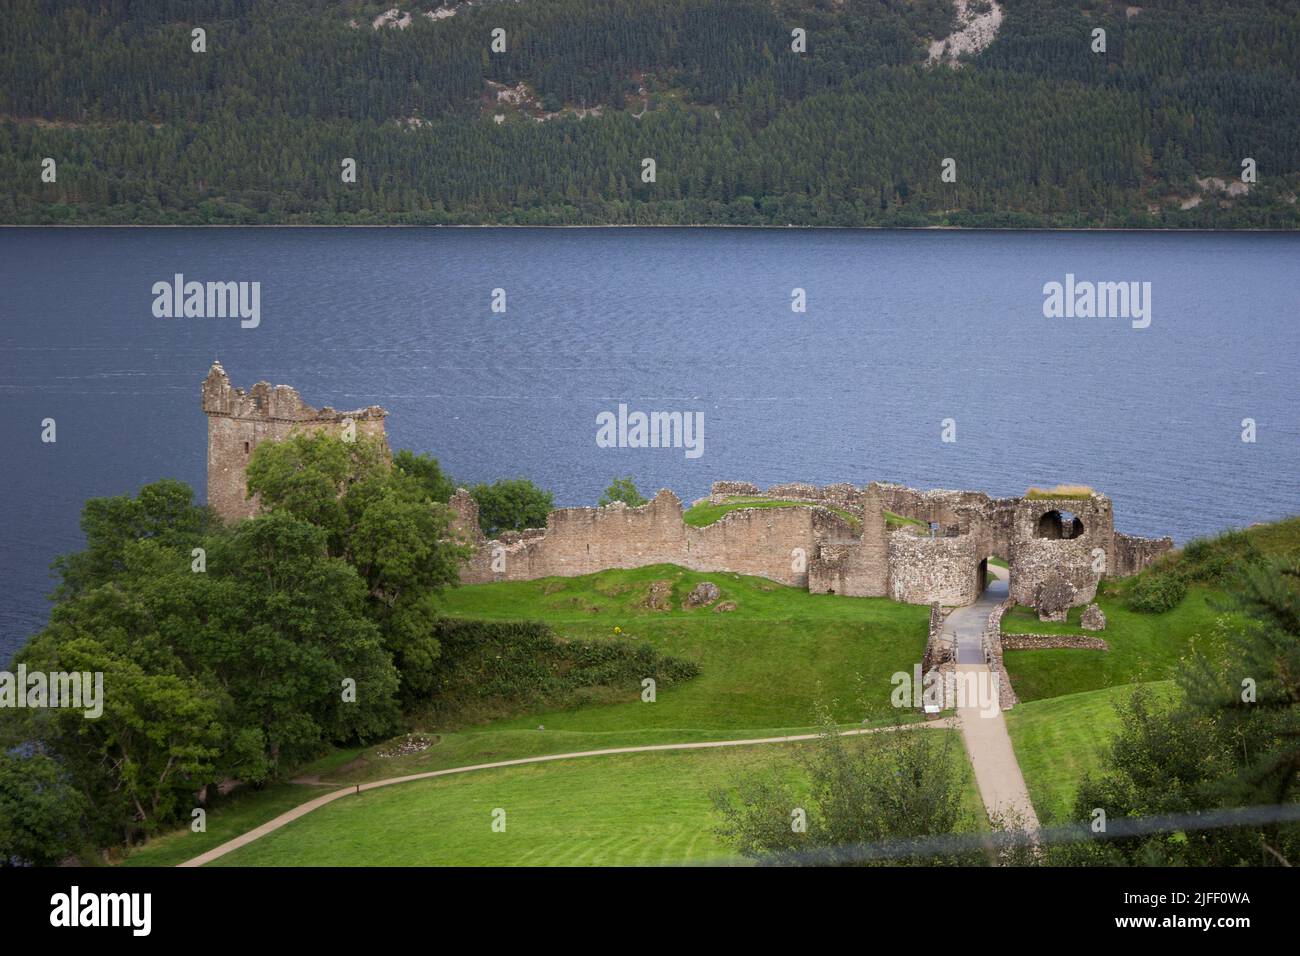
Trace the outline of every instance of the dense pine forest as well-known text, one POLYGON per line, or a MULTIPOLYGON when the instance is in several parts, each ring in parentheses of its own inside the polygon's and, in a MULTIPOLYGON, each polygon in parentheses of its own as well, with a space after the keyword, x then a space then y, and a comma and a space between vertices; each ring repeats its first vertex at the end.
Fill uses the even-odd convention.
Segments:
MULTIPOLYGON (((448 0, 408 8, 346 0, 12 0, 0 21, 0 223, 655 224, 1300 228, 1300 0, 1134 0, 999 0, 1002 19, 991 44, 956 64, 928 62, 929 46, 965 23, 950 0, 448 0), (1257 181, 1242 180, 1245 159, 1254 160, 1257 181), (1097 28, 1105 30, 1105 52, 1094 51, 1097 28)), ((976 0, 967 14, 991 10, 989 0, 976 0)))

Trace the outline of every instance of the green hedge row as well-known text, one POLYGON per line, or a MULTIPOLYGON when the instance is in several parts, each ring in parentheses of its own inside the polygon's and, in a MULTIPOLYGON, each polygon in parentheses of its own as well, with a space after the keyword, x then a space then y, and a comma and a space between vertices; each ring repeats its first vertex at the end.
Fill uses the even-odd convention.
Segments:
POLYGON ((443 649, 436 665, 435 685, 438 689, 437 711, 444 714, 467 705, 493 704, 511 707, 566 706, 582 691, 597 688, 639 691, 643 678, 653 678, 658 688, 689 680, 700 672, 695 662, 661 654, 648 644, 623 641, 570 640, 558 638, 545 623, 524 621, 508 622, 444 619, 436 624, 436 635, 443 649))

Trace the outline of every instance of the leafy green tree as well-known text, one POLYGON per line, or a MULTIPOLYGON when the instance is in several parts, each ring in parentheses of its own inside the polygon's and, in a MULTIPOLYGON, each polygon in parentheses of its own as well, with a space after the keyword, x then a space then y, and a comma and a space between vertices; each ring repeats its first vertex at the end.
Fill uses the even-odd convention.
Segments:
POLYGON ((317 753, 323 743, 374 739, 392 730, 396 716, 397 675, 378 626, 367 613, 367 587, 352 564, 327 554, 325 531, 282 511, 273 511, 242 522, 210 561, 229 571, 218 575, 196 610, 201 626, 176 629, 174 639, 206 669, 214 670, 238 704, 234 726, 260 737, 259 763, 250 763, 240 775, 247 779, 263 780, 317 753), (356 703, 343 699, 344 680, 355 682, 356 703))
POLYGON ((954 735, 924 731, 881 733, 851 739, 841 736, 833 723, 823 720, 824 728, 810 754, 801 757, 799 768, 805 777, 777 767, 741 776, 730 787, 714 791, 713 801, 723 820, 719 834, 745 856, 767 865, 922 865, 977 862, 981 856, 976 851, 957 849, 935 855, 907 845, 906 840, 957 833, 967 821, 962 805, 964 778, 954 735), (802 811, 806 832, 795 827, 795 814, 802 811))
POLYGON ((217 776, 222 740, 220 689, 184 672, 183 666, 156 630, 147 610, 122 588, 110 583, 53 609, 51 624, 16 657, 28 670, 103 673, 103 714, 89 720, 82 709, 52 708, 28 712, 30 736, 61 761, 80 790, 86 793, 92 832, 103 838, 114 832, 128 841, 139 831, 152 832, 187 804, 193 792, 217 776))
POLYGON ((607 506, 615 501, 621 501, 629 507, 637 507, 647 504, 648 500, 639 493, 631 476, 624 478, 615 478, 599 501, 601 507, 607 506))
POLYGON ((349 444, 334 436, 319 434, 261 445, 255 454, 256 474, 250 466, 249 486, 271 513, 287 513, 321 529, 327 536, 328 554, 348 561, 364 583, 367 615, 379 626, 384 647, 393 655, 401 675, 402 700, 409 705, 432 692, 432 666, 440 650, 433 628, 437 615, 436 592, 458 583, 460 565, 470 556, 468 547, 455 541, 451 532, 451 512, 442 499, 451 495, 450 484, 434 459, 400 451, 390 467, 380 441, 360 439, 349 444))
MULTIPOLYGON (((1121 709, 1122 726, 1099 771, 1083 780, 1073 809, 1076 820, 1089 821, 1098 807, 1113 821, 1244 807, 1293 808, 1300 800, 1300 565, 1278 559, 1249 564, 1237 578, 1232 602, 1236 613, 1223 619, 1224 652, 1214 655, 1199 651, 1181 667, 1178 678, 1182 696, 1175 704, 1162 704, 1140 688, 1121 709)), ((1190 829, 1091 841, 1062 848, 1055 855, 1060 862, 1141 865, 1294 865, 1300 858, 1300 823, 1275 817, 1273 822, 1207 829, 1190 829)))
POLYGON ((425 495, 432 501, 444 503, 450 500, 456 489, 455 481, 443 472, 437 458, 424 454, 416 454, 408 449, 398 450, 394 457, 393 464, 395 469, 418 480, 423 487, 425 495))
POLYGON ((529 528, 544 528, 548 513, 554 508, 552 493, 539 488, 526 478, 500 480, 492 484, 480 483, 470 489, 470 494, 478 505, 480 526, 487 536, 494 537, 503 531, 519 531, 529 528))
POLYGON ((298 434, 279 442, 264 442, 254 451, 246 471, 249 496, 259 495, 263 508, 285 511, 327 531, 332 554, 342 553, 348 517, 342 499, 349 485, 386 472, 390 468, 383 440, 359 434, 354 441, 346 442, 337 436, 319 431, 314 433, 298 434))
MULTIPOLYGON (((10 721, 5 739, 35 741, 65 769, 71 782, 87 798, 85 818, 93 842, 127 841, 184 817, 196 791, 230 776, 253 784, 274 778, 333 744, 390 734, 397 718, 398 675, 373 609, 370 587, 347 558, 329 554, 327 530, 278 507, 226 529, 217 525, 201 538, 158 532, 154 524, 134 538, 131 508, 106 509, 92 501, 87 512, 121 517, 121 527, 107 527, 102 539, 114 542, 112 579, 59 601, 48 625, 17 656, 31 670, 103 673, 103 715, 88 720, 81 709, 24 710, 19 728, 10 721), (192 546, 206 550, 206 567, 200 570, 191 561, 192 546)), ((428 584, 430 573, 385 564, 375 579, 428 584)), ((426 514, 443 507, 426 501, 417 481, 405 478, 411 508, 426 514)), ((366 488, 382 482, 382 476, 369 479, 366 488)), ((436 537, 440 525, 424 523, 436 537)), ((404 540, 389 527, 399 548, 404 540)), ((389 514, 384 503, 373 514, 389 514)))
POLYGON ((55 865, 81 845, 80 823, 85 801, 83 795, 72 786, 65 771, 48 755, 37 752, 26 755, 0 752, 0 865, 55 865))
POLYGON ((62 583, 57 592, 58 597, 71 597, 110 580, 124 568, 124 550, 130 542, 151 538, 167 546, 181 547, 188 551, 216 520, 209 508, 194 504, 192 490, 181 481, 164 479, 142 487, 136 497, 124 496, 90 499, 84 506, 80 524, 86 538, 86 546, 83 551, 56 559, 53 567, 62 574, 62 583))
POLYGON ((401 674, 403 700, 410 705, 433 691, 432 668, 441 648, 433 630, 439 614, 436 593, 459 583, 460 566, 470 557, 470 547, 453 540, 450 508, 428 498, 426 481, 395 469, 392 473, 354 485, 347 495, 346 508, 352 515, 346 553, 366 585, 370 612, 379 625, 387 648, 393 653, 401 674))

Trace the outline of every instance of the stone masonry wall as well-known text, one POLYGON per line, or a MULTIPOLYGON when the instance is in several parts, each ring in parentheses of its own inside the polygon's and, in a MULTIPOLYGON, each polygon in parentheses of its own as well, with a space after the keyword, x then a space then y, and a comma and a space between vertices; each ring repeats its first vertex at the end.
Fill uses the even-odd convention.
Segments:
POLYGON ((1009 599, 996 605, 986 622, 982 635, 982 642, 985 658, 992 673, 997 677, 1000 709, 1005 710, 1012 709, 1019 701, 1006 671, 1003 656, 1003 648, 1001 634, 1001 620, 1006 611, 1015 603, 1009 599))
POLYGON ((850 596, 876 597, 888 594, 889 562, 886 526, 878 492, 870 486, 862 496, 862 531, 854 540, 832 539, 820 541, 809 568, 809 590, 813 593, 832 593, 850 596))
POLYGON ((318 431, 326 428, 342 430, 348 419, 355 423, 356 434, 384 438, 385 411, 377 406, 342 413, 328 406, 318 409, 304 403, 296 390, 288 386, 259 382, 247 392, 230 386, 229 379, 219 362, 214 362, 202 386, 202 407, 208 418, 207 500, 221 518, 229 523, 256 514, 258 502, 247 497, 245 470, 255 448, 264 441, 281 441, 296 433, 318 431))
MULTIPOLYGON (((708 500, 718 503, 735 496, 758 495, 798 502, 806 507, 735 510, 702 529, 685 525, 681 502, 668 490, 643 507, 563 508, 549 514, 546 528, 503 534, 499 541, 484 541, 473 500, 462 490, 450 501, 461 533, 476 546, 462 577, 466 583, 586 574, 605 569, 672 563, 695 570, 753 574, 820 593, 889 597, 910 603, 968 604, 977 598, 983 587, 981 561, 993 554, 1004 556, 1010 567, 1010 597, 1032 607, 1039 583, 1060 573, 1075 586, 1079 605, 1092 600, 1096 591, 1095 550, 1104 550, 1106 575, 1133 575, 1172 548, 1172 541, 1115 534, 1110 500, 1103 495, 1064 499, 992 498, 981 491, 919 490, 874 481, 864 488, 845 483, 820 486, 797 482, 774 485, 763 491, 750 482, 715 481, 708 500), (948 534, 886 533, 884 509, 937 526, 948 534), (1054 510, 1078 515, 1083 531, 1074 538, 1075 523, 1039 525, 1043 515, 1054 510), (831 509, 862 516, 860 530, 831 509)), ((258 444, 325 429, 341 429, 351 420, 359 435, 385 438, 385 411, 377 406, 345 412, 307 405, 292 387, 259 382, 247 392, 232 387, 222 365, 214 363, 201 387, 202 406, 208 420, 208 502, 226 522, 255 515, 259 503, 247 497, 246 466, 258 444)))
POLYGON ((1088 498, 1021 498, 1015 508, 1009 589, 1010 597, 1021 605, 1034 606, 1036 591, 1040 583, 1058 573, 1076 588, 1075 607, 1094 600, 1101 573, 1114 573, 1114 535, 1111 502, 1105 495, 1094 494, 1088 498), (1052 512, 1073 514, 1082 525, 1082 533, 1072 538, 1040 537, 1040 523, 1052 512), (1102 571, 1093 570, 1100 551, 1102 571))
POLYGON ((730 481, 716 481, 712 483, 710 499, 717 503, 729 496, 745 496, 758 497, 761 493, 757 485, 748 482, 730 481))
POLYGON ((1131 576, 1146 567, 1164 554, 1173 549, 1173 541, 1171 537, 1155 538, 1137 537, 1116 532, 1113 539, 1114 565, 1113 573, 1117 576, 1131 576))
POLYGON ((1018 604, 1035 607, 1037 587, 1043 581, 1059 573, 1075 587, 1076 595, 1070 606, 1079 606, 1094 601, 1100 575, 1093 570, 1093 544, 1085 540, 1030 540, 1017 542, 1014 558, 1010 564, 1009 579, 1009 594, 1018 604))
POLYGON ((723 571, 760 576, 792 586, 808 586, 808 561, 822 537, 848 537, 854 531, 840 516, 820 508, 741 509, 730 513, 700 529, 684 524, 682 502, 669 490, 661 490, 649 504, 632 509, 618 502, 602 508, 567 508, 550 512, 544 533, 530 532, 501 541, 485 540, 477 523, 477 506, 462 488, 451 501, 457 528, 477 547, 461 578, 463 583, 532 579, 548 576, 577 576, 611 568, 631 568, 667 562, 698 571, 723 571))
POLYGON ((976 541, 970 534, 951 537, 922 537, 896 532, 888 537, 889 573, 889 596, 896 601, 919 604, 933 601, 952 606, 970 604, 976 600, 980 592, 977 577, 976 541))

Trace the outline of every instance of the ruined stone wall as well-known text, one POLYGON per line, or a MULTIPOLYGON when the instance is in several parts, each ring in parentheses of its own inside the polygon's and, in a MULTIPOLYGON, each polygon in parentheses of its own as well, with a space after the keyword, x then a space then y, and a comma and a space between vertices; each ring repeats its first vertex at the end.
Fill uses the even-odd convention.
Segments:
POLYGON ((837 514, 818 508, 739 509, 704 527, 696 528, 684 524, 682 504, 671 491, 661 490, 649 504, 632 509, 618 502, 602 508, 567 508, 550 512, 545 530, 529 531, 496 541, 484 540, 477 524, 477 508, 463 489, 451 501, 456 526, 476 545, 474 554, 461 576, 462 583, 533 579, 549 576, 576 576, 613 568, 632 568, 668 562, 696 571, 724 571, 761 576, 792 586, 808 586, 808 561, 823 538, 847 539, 853 535, 853 528, 837 514))
POLYGON ((385 411, 377 406, 341 413, 328 406, 318 409, 304 403, 296 390, 288 386, 259 382, 248 391, 232 387, 220 363, 215 362, 201 388, 202 407, 208 418, 207 480, 207 502, 227 522, 250 517, 259 509, 256 499, 248 499, 245 472, 253 451, 264 441, 281 441, 296 433, 333 429, 341 435, 347 421, 355 423, 356 434, 384 438, 385 411))
POLYGON ((829 538, 820 541, 809 568, 808 590, 813 593, 831 593, 850 596, 877 597, 888 594, 889 564, 887 531, 878 493, 869 488, 863 498, 864 503, 861 533, 851 540, 829 538))
MULTIPOLYGON (((1076 589, 1078 605, 1093 600, 1099 573, 1093 570, 1094 549, 1105 552, 1104 573, 1119 576, 1134 574, 1173 548, 1172 541, 1115 534, 1109 498, 1098 494, 1086 499, 995 499, 982 492, 914 489, 874 481, 863 489, 848 483, 821 486, 797 482, 774 485, 763 491, 750 482, 715 481, 708 501, 719 502, 737 496, 763 496, 796 502, 807 507, 738 510, 701 529, 683 523, 681 502, 667 490, 643 507, 565 508, 550 513, 546 528, 502 534, 499 541, 486 541, 478 526, 476 505, 463 490, 450 501, 460 534, 475 547, 462 579, 468 582, 529 579, 671 562, 695 570, 752 574, 819 592, 866 596, 890 596, 901 602, 958 605, 974 602, 983 588, 981 562, 994 553, 1009 560, 1011 598, 1032 607, 1039 584, 1061 575, 1076 589), (884 509, 939 527, 941 536, 886 531, 884 509), (1057 525, 1041 536, 1041 516, 1054 509, 1079 515, 1082 533, 1057 525), (830 508, 862 516, 860 531, 830 508)), ((259 443, 327 429, 342 432, 350 421, 359 435, 384 438, 385 410, 376 406, 344 412, 307 405, 292 387, 259 382, 247 392, 232 387, 220 364, 215 362, 202 386, 202 407, 208 418, 208 502, 225 521, 254 515, 259 503, 247 497, 245 467, 259 443)))
POLYGON ((922 491, 895 484, 877 483, 871 485, 879 490, 883 504, 886 509, 902 516, 943 526, 960 526, 963 532, 967 531, 972 521, 988 511, 992 501, 987 494, 982 492, 935 489, 922 491))
POLYGON ((872 483, 880 492, 886 509, 902 516, 933 524, 940 530, 954 528, 976 536, 978 557, 982 560, 993 554, 1009 560, 1014 534, 1015 510, 1019 499, 994 499, 984 492, 937 489, 922 491, 895 484, 872 483))
POLYGON ((1014 604, 1014 600, 1008 599, 996 605, 986 622, 981 637, 985 659, 998 684, 1000 710, 1010 710, 1019 702, 1005 668, 1001 631, 1001 620, 1005 613, 1014 604))
POLYGON ((1037 606, 1036 594, 1039 584, 1058 574, 1075 587, 1076 593, 1069 606, 1079 606, 1091 602, 1095 597, 1100 574, 1093 570, 1093 543, 1085 539, 1063 540, 1032 539, 1017 542, 1009 570, 1009 594, 1017 603, 1032 607, 1037 606))
POLYGON ((762 491, 753 483, 736 481, 717 481, 712 483, 709 501, 716 504, 725 502, 728 498, 740 496, 760 497, 840 508, 856 514, 860 513, 866 494, 865 490, 849 483, 840 483, 822 486, 799 482, 775 484, 762 491))
POLYGON ((1077 589, 1071 606, 1086 604, 1094 599, 1101 573, 1113 574, 1115 565, 1113 517, 1110 499, 1103 495, 1094 494, 1088 498, 1062 498, 1020 499, 1015 508, 1009 590, 1011 598, 1023 605, 1036 606, 1035 596, 1039 585, 1059 575, 1077 589), (1052 520, 1052 512, 1073 514, 1083 529, 1074 537, 1055 537, 1075 533, 1073 522, 1058 523, 1052 520), (1100 570, 1095 569, 1099 554, 1105 556, 1100 559, 1100 570))
POLYGON ((1093 570, 1094 548, 1105 551, 1107 573, 1126 574, 1166 548, 1163 542, 1114 535, 1109 498, 1097 494, 1088 499, 994 499, 981 492, 916 490, 873 482, 862 490, 846 485, 817 486, 803 483, 778 484, 763 491, 745 482, 715 482, 709 500, 721 501, 736 495, 759 495, 809 503, 809 507, 738 510, 701 529, 684 525, 680 501, 664 490, 648 506, 561 509, 550 514, 546 528, 505 535, 497 542, 483 542, 472 500, 460 493, 452 503, 478 547, 463 579, 466 583, 592 573, 607 568, 672 563, 695 570, 754 574, 816 592, 855 596, 887 596, 906 603, 970 604, 984 590, 980 563, 993 553, 1005 557, 1010 567, 1010 597, 1018 603, 1034 607, 1038 585, 1059 574, 1075 587, 1077 605, 1094 599, 1099 574, 1093 570), (1078 514, 1084 530, 1077 538, 1039 538, 1039 519, 1053 509, 1078 514), (883 509, 937 524, 954 533, 935 537, 898 532, 886 534, 883 509), (830 504, 864 515, 861 533, 824 506, 830 504), (802 551, 807 564, 800 570, 797 549, 802 551))
POLYGON ((956 637, 951 632, 945 633, 944 626, 945 619, 941 606, 938 602, 931 602, 927 641, 922 663, 922 673, 927 673, 933 668, 940 668, 941 673, 952 670, 956 659, 956 637))
POLYGON ((765 497, 813 502, 826 506, 837 507, 856 513, 861 510, 865 497, 865 491, 849 483, 840 483, 824 486, 819 486, 803 483, 785 483, 771 486, 763 493, 765 497))
POLYGON ((748 482, 730 481, 714 481, 711 486, 710 499, 719 504, 723 499, 733 496, 745 496, 758 497, 761 493, 757 485, 748 482))
POLYGON ((1113 537, 1113 574, 1117 576, 1129 576, 1137 573, 1174 548, 1173 541, 1171 537, 1151 538, 1132 536, 1116 532, 1113 537))
POLYGON ((889 596, 896 601, 918 604, 936 601, 944 605, 964 605, 976 601, 981 589, 978 579, 979 560, 976 554, 976 538, 969 534, 950 537, 922 537, 901 533, 892 533, 888 538, 889 596))

